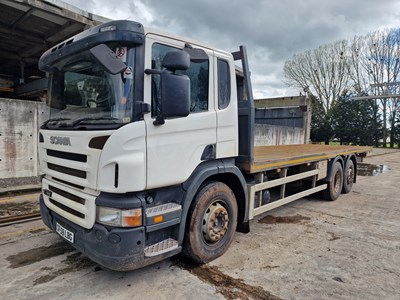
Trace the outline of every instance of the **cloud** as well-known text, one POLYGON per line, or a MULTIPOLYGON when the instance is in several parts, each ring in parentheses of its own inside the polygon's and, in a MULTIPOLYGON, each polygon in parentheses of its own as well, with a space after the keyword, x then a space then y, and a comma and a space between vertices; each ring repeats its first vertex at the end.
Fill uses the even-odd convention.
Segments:
POLYGON ((239 45, 246 45, 253 77, 253 88, 262 96, 275 96, 279 93, 287 94, 292 91, 283 84, 283 64, 295 54, 338 40, 351 38, 356 35, 362 35, 381 28, 397 26, 400 15, 400 2, 395 0, 383 0, 379 1, 369 0, 342 0, 332 1, 304 0, 300 1, 284 0, 271 0, 267 1, 257 0, 248 1, 242 0, 212 0, 192 1, 170 0, 166 1, 152 0, 119 0, 118 2, 102 0, 94 1, 67 0, 65 1, 85 10, 113 19, 132 19, 152 27, 183 36, 229 51, 236 51, 239 45))

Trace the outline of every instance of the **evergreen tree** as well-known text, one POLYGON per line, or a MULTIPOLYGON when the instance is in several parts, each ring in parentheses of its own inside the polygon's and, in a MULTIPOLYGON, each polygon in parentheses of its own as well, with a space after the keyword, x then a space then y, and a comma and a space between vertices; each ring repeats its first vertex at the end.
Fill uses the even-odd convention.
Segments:
POLYGON ((375 120, 374 113, 374 100, 362 101, 356 101, 352 100, 348 97, 341 97, 333 109, 332 118, 332 125, 334 134, 341 144, 370 145, 374 145, 379 134, 378 130, 381 130, 382 125, 379 116, 375 120))
POLYGON ((311 100, 312 108, 311 124, 311 128, 310 137, 312 142, 323 142, 328 145, 330 141, 334 134, 333 129, 331 125, 331 113, 327 113, 325 112, 323 104, 319 99, 312 95, 308 95, 311 100))
POLYGON ((391 116, 390 121, 392 125, 390 135, 391 139, 391 143, 390 147, 393 148, 394 148, 397 143, 397 147, 400 148, 400 119, 397 115, 394 119, 394 121, 392 120, 393 116, 391 116))

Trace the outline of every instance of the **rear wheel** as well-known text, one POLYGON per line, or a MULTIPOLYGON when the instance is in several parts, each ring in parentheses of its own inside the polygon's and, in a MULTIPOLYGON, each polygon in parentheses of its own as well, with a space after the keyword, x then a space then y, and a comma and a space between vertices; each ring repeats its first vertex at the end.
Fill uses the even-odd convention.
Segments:
POLYGON ((340 195, 342 190, 343 184, 343 170, 342 165, 338 162, 334 162, 336 163, 332 166, 331 173, 331 180, 332 181, 328 182, 328 186, 326 190, 324 190, 322 194, 324 199, 332 201, 336 200, 340 195))
POLYGON ((354 181, 355 175, 355 170, 353 161, 350 159, 349 159, 346 164, 344 171, 344 177, 343 184, 342 193, 349 193, 352 189, 354 181))
POLYGON ((220 256, 225 253, 232 241, 236 229, 237 221, 237 205, 235 196, 231 189, 223 183, 219 182, 210 182, 201 188, 192 204, 188 217, 185 235, 184 248, 184 253, 194 260, 200 263, 206 263, 220 256))

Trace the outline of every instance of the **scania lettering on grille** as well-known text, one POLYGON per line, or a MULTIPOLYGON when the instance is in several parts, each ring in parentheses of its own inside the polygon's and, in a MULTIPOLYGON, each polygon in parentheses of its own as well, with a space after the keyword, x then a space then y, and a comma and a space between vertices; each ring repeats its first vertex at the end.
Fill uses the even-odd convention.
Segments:
POLYGON ((52 136, 50 138, 50 143, 53 144, 58 145, 71 146, 70 138, 68 137, 52 136))

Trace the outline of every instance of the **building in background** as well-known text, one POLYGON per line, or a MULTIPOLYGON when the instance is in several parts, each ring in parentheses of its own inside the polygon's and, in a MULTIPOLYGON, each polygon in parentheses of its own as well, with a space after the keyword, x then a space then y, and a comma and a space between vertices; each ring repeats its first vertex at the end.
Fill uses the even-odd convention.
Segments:
POLYGON ((21 185, 32 185, 39 184, 37 162, 37 130, 46 114, 44 103, 48 84, 46 74, 38 69, 38 61, 44 51, 66 39, 90 27, 109 21, 109 19, 87 12, 58 0, 0 0, 0 193, 21 185))

